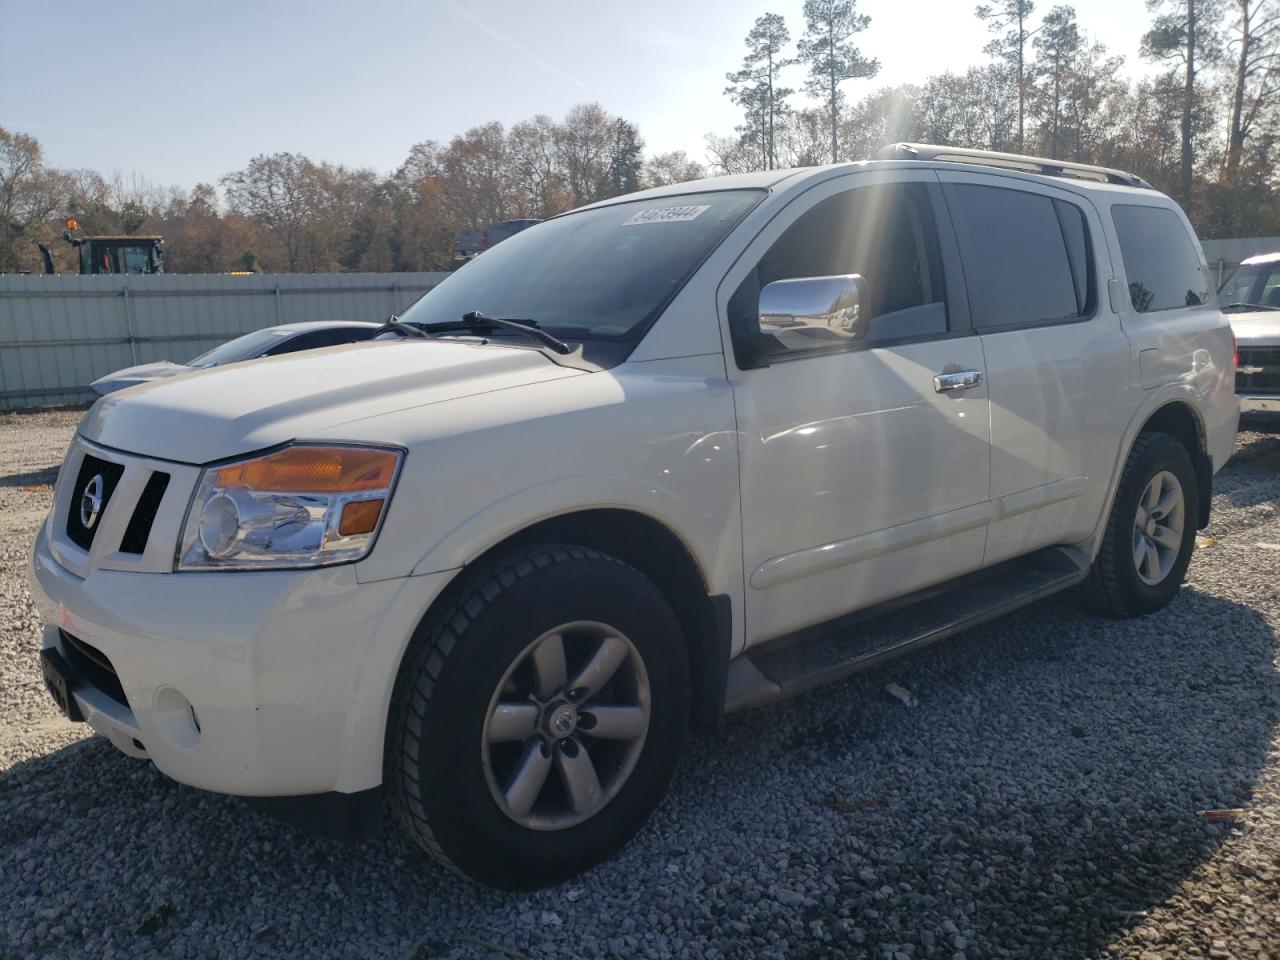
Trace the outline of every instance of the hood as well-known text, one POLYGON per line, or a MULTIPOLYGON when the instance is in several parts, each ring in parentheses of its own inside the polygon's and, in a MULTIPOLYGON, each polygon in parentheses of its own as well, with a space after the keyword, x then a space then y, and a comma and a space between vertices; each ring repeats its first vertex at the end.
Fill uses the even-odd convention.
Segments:
POLYGON ((547 380, 584 375, 584 371, 558 366, 537 350, 499 345, 435 340, 368 341, 366 342, 254 360, 192 372, 186 376, 157 380, 102 397, 86 414, 78 430, 83 437, 108 447, 162 459, 198 464, 269 447, 358 419, 547 380))
POLYGON ((165 361, 138 365, 115 371, 91 382, 90 387, 101 396, 128 387, 158 379, 169 377, 192 370, 191 366, 165 361))
POLYGON ((1226 316, 1238 342, 1242 344, 1263 346, 1270 345, 1280 346, 1280 310, 1263 310, 1252 312, 1227 313, 1226 316))

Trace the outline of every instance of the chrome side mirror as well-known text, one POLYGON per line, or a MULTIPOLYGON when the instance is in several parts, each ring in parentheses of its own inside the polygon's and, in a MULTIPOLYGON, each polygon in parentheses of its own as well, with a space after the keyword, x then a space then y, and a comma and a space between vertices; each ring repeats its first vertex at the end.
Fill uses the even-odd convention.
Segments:
POLYGON ((842 338, 854 340, 864 337, 867 332, 867 322, 863 306, 867 298, 867 282, 859 274, 777 280, 768 284, 761 290, 759 301, 760 329, 765 333, 802 329, 821 329, 842 338))

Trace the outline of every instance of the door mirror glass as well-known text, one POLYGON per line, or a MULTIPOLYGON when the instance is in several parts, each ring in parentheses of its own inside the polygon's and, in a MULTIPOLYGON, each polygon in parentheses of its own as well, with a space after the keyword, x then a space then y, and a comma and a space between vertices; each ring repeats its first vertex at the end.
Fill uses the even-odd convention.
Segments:
POLYGON ((808 334, 819 332, 847 340, 855 340, 865 337, 868 329, 864 306, 868 300, 867 282, 858 274, 841 275, 778 280, 767 284, 760 292, 759 307, 760 330, 764 333, 791 331, 808 334))

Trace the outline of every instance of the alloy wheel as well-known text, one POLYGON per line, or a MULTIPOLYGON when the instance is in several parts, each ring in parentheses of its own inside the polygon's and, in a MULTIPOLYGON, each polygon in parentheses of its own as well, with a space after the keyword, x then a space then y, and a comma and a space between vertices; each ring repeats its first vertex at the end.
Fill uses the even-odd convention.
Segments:
POLYGON ((1170 471, 1160 471, 1152 477, 1139 500, 1133 528, 1133 559, 1139 578, 1149 586, 1156 586, 1165 580, 1176 563, 1181 548, 1185 526, 1185 501, 1182 487, 1176 476, 1170 471))
POLYGON ((627 637, 604 623, 577 620, 546 631, 524 649, 506 671, 490 701, 482 733, 481 753, 485 779, 495 803, 511 820, 534 830, 562 830, 583 822, 605 807, 625 784, 639 758, 649 728, 650 694, 648 675, 638 651, 627 637))

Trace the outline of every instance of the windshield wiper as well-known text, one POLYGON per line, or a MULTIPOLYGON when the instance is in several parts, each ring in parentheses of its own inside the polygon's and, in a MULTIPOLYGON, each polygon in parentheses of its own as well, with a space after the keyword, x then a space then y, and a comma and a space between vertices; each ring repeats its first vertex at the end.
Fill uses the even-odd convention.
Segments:
POLYGON ((1243 302, 1235 302, 1227 305, 1221 308, 1223 312, 1234 311, 1253 311, 1264 310, 1273 311, 1280 310, 1280 307, 1276 306, 1260 304, 1254 304, 1243 302))
POLYGON ((422 325, 418 328, 426 335, 454 331, 462 331, 479 332, 485 330, 502 329, 522 333, 539 340, 561 355, 572 353, 572 348, 566 343, 538 326, 537 322, 531 319, 513 319, 489 317, 477 311, 465 313, 459 321, 447 321, 422 325))
POLYGON ((397 315, 392 315, 387 321, 375 330, 370 339, 372 339, 386 332, 397 332, 410 337, 427 338, 428 334, 420 327, 402 322, 397 315))

